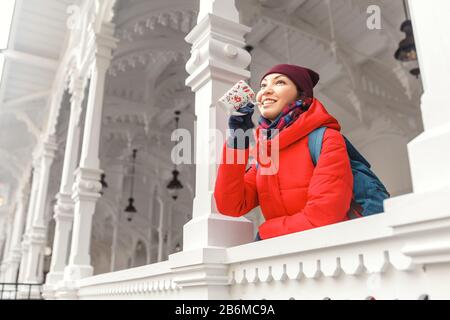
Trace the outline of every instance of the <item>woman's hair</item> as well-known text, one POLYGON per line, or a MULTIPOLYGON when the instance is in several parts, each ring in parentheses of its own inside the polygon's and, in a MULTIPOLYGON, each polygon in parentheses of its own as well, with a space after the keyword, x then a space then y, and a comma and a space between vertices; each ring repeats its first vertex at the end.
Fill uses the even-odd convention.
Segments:
POLYGON ((301 99, 306 96, 303 90, 296 85, 297 93, 297 100, 301 99))

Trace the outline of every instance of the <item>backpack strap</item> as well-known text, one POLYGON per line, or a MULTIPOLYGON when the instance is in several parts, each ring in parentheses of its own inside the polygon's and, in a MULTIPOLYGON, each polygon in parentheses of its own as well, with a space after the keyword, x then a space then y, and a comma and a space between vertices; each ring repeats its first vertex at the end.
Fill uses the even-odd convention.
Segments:
MULTIPOLYGON (((314 166, 316 166, 321 152, 322 142, 323 144, 323 138, 325 131, 328 127, 319 127, 310 133, 308 139, 308 145, 310 153, 314 166)), ((350 142, 345 136, 343 136, 346 146, 348 155, 351 160, 355 160, 361 162, 370 169, 371 165, 369 163, 357 150, 350 142)))
POLYGON ((357 150, 350 142, 345 136, 343 136, 344 138, 348 154, 350 159, 353 160, 358 161, 362 163, 369 168, 371 168, 371 166, 369 163, 357 150))
POLYGON ((321 150, 323 139, 324 134, 327 127, 320 127, 312 131, 308 136, 308 145, 312 161, 314 165, 315 166, 316 166, 321 152, 321 150))

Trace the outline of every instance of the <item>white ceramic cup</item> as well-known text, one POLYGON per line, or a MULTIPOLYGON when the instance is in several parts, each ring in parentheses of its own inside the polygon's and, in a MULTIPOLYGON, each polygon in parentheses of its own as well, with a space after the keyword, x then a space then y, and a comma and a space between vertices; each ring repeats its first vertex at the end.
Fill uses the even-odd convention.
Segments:
POLYGON ((240 80, 218 100, 218 105, 222 107, 226 111, 228 115, 245 115, 239 112, 237 110, 244 106, 249 102, 256 106, 255 97, 255 93, 248 84, 244 80, 240 80))

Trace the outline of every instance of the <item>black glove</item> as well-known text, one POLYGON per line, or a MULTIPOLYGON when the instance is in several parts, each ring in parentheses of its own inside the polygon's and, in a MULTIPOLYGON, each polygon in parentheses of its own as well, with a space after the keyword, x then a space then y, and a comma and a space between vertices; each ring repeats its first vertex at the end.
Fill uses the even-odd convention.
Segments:
POLYGON ((243 115, 231 115, 229 118, 228 125, 231 130, 231 134, 227 140, 228 147, 236 149, 247 149, 250 143, 253 139, 253 133, 251 129, 255 127, 254 123, 252 121, 252 116, 254 112, 254 105, 250 102, 236 111, 240 112, 245 114, 243 115))

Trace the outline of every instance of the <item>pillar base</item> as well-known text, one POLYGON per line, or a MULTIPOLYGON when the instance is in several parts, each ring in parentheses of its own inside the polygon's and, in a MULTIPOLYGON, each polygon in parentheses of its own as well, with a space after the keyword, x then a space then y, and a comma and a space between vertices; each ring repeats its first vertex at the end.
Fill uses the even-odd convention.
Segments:
POLYGON ((402 233, 415 231, 419 225, 424 223, 429 225, 433 223, 450 219, 450 208, 444 204, 448 202, 448 197, 450 193, 450 185, 449 187, 422 193, 412 193, 392 198, 385 200, 384 204, 385 214, 392 215, 390 224, 394 229, 397 234, 402 233))
POLYGON ((53 272, 49 272, 46 277, 45 286, 53 286, 57 284, 59 282, 64 279, 64 271, 55 272, 57 271, 53 272))
POLYGON ((24 281, 27 283, 35 283, 33 284, 41 283, 42 272, 42 268, 41 261, 39 261, 41 252, 44 252, 45 242, 45 237, 43 241, 43 236, 39 234, 35 235, 30 235, 37 238, 31 242, 28 253, 28 257, 26 258, 27 264, 25 267, 25 277, 24 281))
POLYGON ((445 263, 450 262, 450 207, 446 206, 450 192, 450 187, 440 189, 422 193, 413 193, 386 200, 384 204, 385 208, 385 214, 390 215, 390 226, 393 230, 395 236, 401 236, 412 239, 407 241, 402 249, 402 253, 410 258, 413 264, 418 265, 445 263))
POLYGON ((17 276, 19 269, 19 262, 15 261, 10 261, 8 262, 7 263, 7 267, 5 273, 4 280, 2 281, 9 283, 15 283, 17 278, 17 276))
POLYGON ((228 267, 225 263, 226 255, 226 250, 217 248, 204 248, 176 253, 169 256, 169 260, 171 263, 171 268, 174 275, 174 283, 182 289, 183 296, 179 299, 190 299, 193 297, 203 300, 225 300, 229 299, 228 267))
POLYGON ((410 162, 412 182, 413 182, 413 189, 415 193, 422 193, 443 188, 450 187, 450 172, 449 168, 450 160, 450 150, 447 146, 450 139, 450 124, 432 128, 425 131, 408 143, 408 150, 410 162))
POLYGON ((56 285, 46 283, 45 285, 44 283, 42 295, 44 299, 49 300, 55 300, 56 298, 56 285))
POLYGON ((58 283, 58 284, 54 286, 55 291, 54 294, 55 299, 60 300, 78 300, 78 289, 76 286, 74 281, 69 281, 63 280, 58 283))
POLYGON ((90 265, 75 265, 71 264, 66 267, 64 271, 64 281, 72 281, 81 279, 92 276, 93 274, 93 267, 90 265))
POLYGON ((253 241, 253 223, 244 217, 235 218, 213 213, 201 216, 193 219, 184 225, 183 240, 184 246, 183 251, 201 248, 225 248, 245 244, 253 241))

